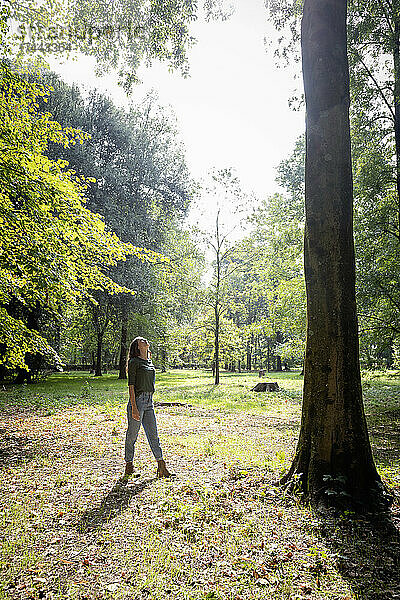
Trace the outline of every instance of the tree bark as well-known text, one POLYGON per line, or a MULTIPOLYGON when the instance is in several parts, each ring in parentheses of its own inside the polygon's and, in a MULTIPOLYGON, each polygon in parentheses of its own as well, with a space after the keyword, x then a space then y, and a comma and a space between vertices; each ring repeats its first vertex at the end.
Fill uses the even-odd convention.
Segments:
POLYGON ((298 445, 292 466, 284 481, 293 480, 295 474, 305 496, 314 504, 332 504, 351 507, 355 510, 382 508, 385 503, 382 485, 373 460, 363 407, 359 361, 358 332, 355 295, 355 269, 352 204, 353 199, 349 115, 349 84, 346 30, 346 0, 305 0, 302 24, 302 48, 303 72, 306 102, 306 176, 305 271, 308 315, 302 419, 298 445))
POLYGON ((123 322, 121 329, 120 347, 119 370, 119 374, 118 379, 127 379, 126 367, 127 353, 127 328, 125 323, 123 322))
POLYGON ((101 313, 101 308, 100 304, 92 305, 92 310, 93 322, 96 332, 97 342, 96 355, 95 370, 94 372, 95 376, 102 376, 102 352, 103 340, 110 318, 110 303, 107 301, 104 311, 103 317, 101 313))
POLYGON ((257 337, 255 334, 254 336, 252 335, 253 354, 252 355, 252 369, 256 371, 257 369, 257 337))
POLYGON ((247 342, 246 359, 246 369, 247 371, 251 371, 252 366, 251 361, 252 363, 252 355, 251 342, 249 341, 247 342))
POLYGON ((215 371, 215 385, 218 385, 220 381, 220 375, 219 352, 219 312, 216 306, 215 313, 215 351, 214 355, 215 371))
MULTIPOLYGON (((165 347, 162 347, 161 352, 161 370, 164 374, 167 370, 167 353, 165 347)), ((193 364, 193 357, 191 361, 193 364)), ((165 339, 164 342, 165 344, 165 339)))
POLYGON ((99 332, 97 335, 96 362, 95 365, 95 371, 94 375, 97 377, 98 376, 102 376, 102 347, 103 337, 99 332))
POLYGON ((397 199, 398 223, 398 231, 400 235, 400 19, 399 8, 400 8, 398 0, 393 0, 393 7, 394 28, 393 51, 394 75, 394 128, 395 138, 396 160, 396 177, 397 199))
MULTIPOLYGON (((28 367, 27 369, 19 367, 17 369, 17 375, 13 382, 16 384, 21 384, 25 382, 32 383, 33 380, 32 375, 32 371, 43 359, 40 354, 36 353, 37 354, 25 353, 25 362, 28 367)), ((39 318, 41 309, 38 303, 36 303, 35 307, 28 311, 26 318, 26 324, 29 329, 39 331, 39 318)))
MULTIPOLYGON (((277 355, 276 358, 276 371, 278 372, 282 372, 282 360, 280 355, 277 355)), ((278 344, 282 343, 283 339, 282 334, 280 331, 277 331, 276 334, 276 343, 278 344)))

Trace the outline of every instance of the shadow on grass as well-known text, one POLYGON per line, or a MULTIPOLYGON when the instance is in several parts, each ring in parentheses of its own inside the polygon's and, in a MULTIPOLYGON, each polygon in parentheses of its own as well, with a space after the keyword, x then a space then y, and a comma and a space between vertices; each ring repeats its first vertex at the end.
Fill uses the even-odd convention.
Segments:
POLYGON ((0 429, 0 469, 6 469, 12 466, 18 465, 27 461, 31 461, 37 454, 36 450, 33 446, 34 441, 26 436, 20 437, 10 434, 9 435, 5 429, 0 429))
MULTIPOLYGON (((81 442, 64 440, 61 435, 47 435, 44 437, 39 437, 19 436, 8 432, 5 428, 0 428, 0 471, 6 471, 10 468, 16 468, 22 465, 27 465, 32 461, 57 461, 58 459, 71 460, 71 456, 83 455, 87 455, 87 446, 81 442)), ((57 475, 57 467, 52 462, 54 469, 53 474, 57 475)))
POLYGON ((397 402, 388 409, 380 410, 377 408, 367 416, 371 441, 372 450, 377 467, 385 483, 394 488, 400 491, 400 411, 397 402))
POLYGON ((358 600, 396 600, 400 598, 400 507, 398 503, 393 512, 392 520, 387 519, 374 521, 363 519, 358 520, 324 521, 321 530, 328 546, 336 555, 337 569, 350 584, 358 600))
POLYGON ((125 480, 122 476, 113 487, 101 501, 99 506, 87 509, 76 524, 77 529, 82 533, 97 529, 117 516, 127 508, 131 499, 141 493, 147 487, 157 481, 156 477, 145 479, 133 485, 128 485, 133 480, 125 480))

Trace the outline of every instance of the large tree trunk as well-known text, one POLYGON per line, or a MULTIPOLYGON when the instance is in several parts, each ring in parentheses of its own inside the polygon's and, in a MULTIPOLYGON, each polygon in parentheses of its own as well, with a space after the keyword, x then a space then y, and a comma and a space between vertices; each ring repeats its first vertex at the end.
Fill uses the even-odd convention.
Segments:
POLYGON ((308 317, 304 389, 301 429, 296 454, 291 468, 284 480, 289 480, 296 472, 301 489, 312 503, 348 505, 357 510, 363 507, 375 508, 383 498, 379 476, 374 465, 363 408, 359 362, 358 333, 355 296, 355 268, 352 214, 352 179, 349 116, 349 85, 346 31, 346 0, 305 0, 302 24, 302 46, 303 70, 306 104, 306 198, 305 269, 308 317))

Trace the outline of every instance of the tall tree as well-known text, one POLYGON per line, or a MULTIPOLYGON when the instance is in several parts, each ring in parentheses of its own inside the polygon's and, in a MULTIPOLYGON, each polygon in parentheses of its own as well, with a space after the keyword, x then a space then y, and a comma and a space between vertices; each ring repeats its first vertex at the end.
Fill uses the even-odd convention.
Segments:
POLYGON ((306 102, 306 166, 305 185, 306 207, 305 246, 305 271, 308 316, 304 390, 301 429, 296 454, 286 480, 297 473, 302 491, 315 503, 327 504, 348 499, 353 508, 367 507, 375 509, 383 503, 382 485, 373 460, 363 407, 359 361, 358 334, 355 294, 355 267, 352 218, 352 176, 349 117, 349 78, 347 52, 346 19, 347 0, 305 0, 301 35, 304 85, 306 102))
POLYGON ((214 316, 213 324, 214 340, 214 353, 213 366, 215 378, 215 385, 219 385, 220 373, 220 329, 221 319, 228 309, 229 304, 228 288, 227 283, 234 272, 242 267, 242 263, 233 263, 232 260, 235 249, 233 241, 233 233, 239 225, 244 203, 244 198, 239 181, 230 168, 212 172, 211 178, 212 182, 207 191, 214 200, 215 210, 213 217, 213 224, 209 231, 202 234, 212 255, 213 276, 209 289, 208 305, 212 308, 214 316))
POLYGON ((105 271, 130 254, 143 255, 138 249, 123 243, 107 229, 103 220, 85 207, 85 195, 87 182, 68 169, 66 161, 53 161, 45 155, 50 142, 66 146, 84 140, 84 133, 70 128, 64 129, 47 113, 36 114, 38 102, 48 97, 48 89, 41 84, 29 82, 27 78, 0 63, 0 77, 2 92, 0 99, 0 209, 2 234, 0 240, 0 274, 2 282, 0 293, 0 363, 7 368, 26 368, 26 356, 41 354, 54 363, 58 360, 55 351, 38 332, 38 316, 42 309, 59 320, 63 303, 90 296, 89 288, 113 292, 128 291, 126 287, 121 287, 108 277, 105 271))
MULTIPOLYGON (((359 306, 362 358, 369 366, 378 365, 384 355, 390 364, 393 347, 399 338, 400 309, 397 270, 400 248, 400 7, 399 1, 348 0, 348 25, 350 73, 353 170, 355 177, 355 223, 357 267, 357 298, 359 306)), ((271 14, 273 21, 283 34, 280 38, 283 42, 278 53, 287 58, 297 54, 296 49, 299 38, 299 25, 303 0, 270 0, 271 14), (290 41, 283 33, 290 30, 290 41)))
MULTIPOLYGON (((150 95, 139 105, 132 105, 128 113, 116 108, 110 100, 97 92, 92 92, 85 102, 78 91, 51 74, 46 77, 54 89, 47 104, 48 108, 66 128, 77 122, 92 137, 85 144, 66 149, 53 145, 49 149, 53 158, 65 158, 77 173, 85 175, 90 174, 96 178, 88 191, 88 208, 103 215, 108 226, 114 230, 122 240, 134 242, 149 249, 167 250, 168 238, 176 235, 176 226, 186 213, 190 198, 192 183, 185 164, 184 152, 179 140, 175 122, 169 112, 158 105, 154 95, 150 95)), ((89 312, 95 319, 98 310, 110 316, 111 304, 113 314, 118 315, 120 324, 119 377, 125 379, 128 332, 131 314, 144 314, 153 313, 156 294, 160 281, 151 265, 131 257, 123 264, 111 269, 110 274, 117 282, 135 290, 136 294, 118 294, 108 298, 104 295, 97 299, 96 309, 89 312)), ((101 347, 102 327, 94 322, 97 338, 97 348, 101 347)), ((96 371, 100 374, 102 352, 97 351, 96 371)), ((103 322, 109 327, 112 323, 107 319, 103 322)))

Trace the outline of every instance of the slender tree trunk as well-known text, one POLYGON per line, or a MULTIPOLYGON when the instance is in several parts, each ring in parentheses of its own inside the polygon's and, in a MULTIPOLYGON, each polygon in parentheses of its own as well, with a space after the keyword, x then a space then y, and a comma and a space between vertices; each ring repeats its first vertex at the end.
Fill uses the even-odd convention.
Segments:
POLYGON ((103 318, 101 312, 101 305, 92 305, 92 310, 93 322, 95 327, 97 339, 96 357, 95 368, 94 372, 95 376, 102 376, 102 348, 104 335, 107 329, 109 323, 110 315, 110 304, 111 303, 107 302, 104 312, 103 318))
POLYGON ((247 342, 246 361, 246 369, 247 371, 251 371, 252 354, 251 347, 251 342, 249 341, 247 342))
POLYGON ((24 369, 18 366, 17 370, 17 374, 13 382, 15 384, 21 384, 25 382, 26 379, 29 383, 28 379, 29 373, 27 369, 24 369))
POLYGON ((57 320, 54 325, 55 332, 54 337, 54 348, 57 353, 60 354, 61 340, 61 325, 59 321, 57 320))
POLYGON ((94 375, 97 376, 102 376, 102 348, 103 336, 98 331, 97 338, 96 360, 95 367, 95 371, 94 375))
POLYGON ((121 328, 120 348, 119 367, 119 374, 118 379, 126 379, 127 377, 126 369, 127 351, 127 327, 123 319, 123 322, 121 328))
MULTIPOLYGON (((21 384, 25 382, 32 383, 32 370, 35 366, 35 364, 39 363, 42 359, 41 354, 35 354, 25 353, 25 361, 29 369, 25 369, 20 367, 17 368, 17 375, 14 381, 15 384, 21 384)), ((39 328, 39 321, 41 309, 37 302, 36 305, 33 309, 28 312, 27 317, 27 326, 29 329, 38 330, 39 328)))
POLYGON ((354 510, 377 507, 377 499, 383 499, 380 482, 373 460, 363 408, 359 361, 358 334, 355 294, 355 269, 352 214, 352 181, 349 116, 349 85, 346 31, 346 0, 305 0, 302 24, 302 46, 303 70, 306 104, 306 214, 305 241, 305 269, 308 319, 302 418, 299 441, 292 467, 284 480, 288 480, 296 473, 303 491, 312 503, 350 505, 354 510))
POLYGON ((399 14, 400 4, 399 0, 393 0, 394 31, 393 48, 394 76, 394 106, 395 120, 394 125, 396 156, 396 180, 397 192, 398 214, 398 231, 400 235, 400 12, 399 14))
POLYGON ((216 309, 215 312, 215 352, 214 356, 215 368, 215 385, 218 385, 220 380, 220 376, 219 353, 219 316, 218 309, 216 309))
MULTIPOLYGON (((164 374, 166 372, 167 368, 167 353, 164 347, 161 350, 161 370, 164 374)), ((193 356, 192 358, 192 364, 193 362, 193 356)))
MULTIPOLYGON (((278 372, 282 372, 282 360, 280 355, 277 355, 276 358, 276 371, 278 372)), ((278 344, 282 343, 283 337, 282 338, 282 333, 279 331, 277 331, 276 334, 276 340, 277 344, 278 344)))

